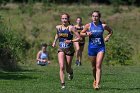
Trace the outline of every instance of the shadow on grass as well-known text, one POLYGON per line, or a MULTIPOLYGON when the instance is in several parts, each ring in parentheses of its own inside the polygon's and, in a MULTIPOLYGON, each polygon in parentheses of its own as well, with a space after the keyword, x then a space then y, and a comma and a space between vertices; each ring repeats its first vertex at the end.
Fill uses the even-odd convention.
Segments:
POLYGON ((24 73, 19 73, 13 72, 15 73, 5 72, 7 73, 4 72, 0 72, 0 80, 17 80, 30 79, 36 79, 38 77, 35 77, 23 74, 24 73))
POLYGON ((140 90, 140 88, 136 87, 137 88, 131 88, 133 87, 129 88, 112 88, 106 87, 102 87, 102 90, 124 90, 131 91, 136 90, 140 90))

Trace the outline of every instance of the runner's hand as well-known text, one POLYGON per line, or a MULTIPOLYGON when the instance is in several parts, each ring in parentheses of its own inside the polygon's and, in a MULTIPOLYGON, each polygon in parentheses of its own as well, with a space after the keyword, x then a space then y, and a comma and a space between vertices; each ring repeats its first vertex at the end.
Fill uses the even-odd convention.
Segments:
POLYGON ((69 40, 65 40, 65 43, 69 44, 70 43, 73 41, 69 40))
POLYGON ((55 47, 56 45, 56 43, 54 43, 53 42, 52 47, 55 47))

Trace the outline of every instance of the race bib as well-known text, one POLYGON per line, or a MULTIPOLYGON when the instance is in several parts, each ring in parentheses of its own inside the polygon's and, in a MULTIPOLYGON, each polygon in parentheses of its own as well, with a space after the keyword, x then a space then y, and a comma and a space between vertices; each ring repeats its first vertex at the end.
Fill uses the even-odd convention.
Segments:
POLYGON ((59 42, 60 49, 61 48, 69 48, 70 47, 69 44, 68 44, 64 42, 59 42))
POLYGON ((91 39, 93 44, 99 44, 97 45, 101 44, 101 38, 93 38, 91 39))

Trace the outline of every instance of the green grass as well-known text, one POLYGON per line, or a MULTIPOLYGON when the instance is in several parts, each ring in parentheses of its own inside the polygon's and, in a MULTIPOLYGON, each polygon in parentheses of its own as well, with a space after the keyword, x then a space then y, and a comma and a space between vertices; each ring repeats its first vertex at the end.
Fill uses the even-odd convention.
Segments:
MULTIPOLYGON (((140 21, 139 22, 140 17, 140 8, 136 7, 129 7, 133 9, 128 9, 128 6, 122 6, 121 13, 117 13, 111 12, 114 10, 113 6, 101 5, 93 5, 87 6, 79 5, 81 6, 73 5, 55 5, 51 7, 47 6, 44 11, 41 4, 35 4, 31 10, 28 8, 29 6, 22 8, 26 12, 24 13, 18 8, 19 4, 12 4, 12 6, 7 6, 10 10, 2 9, 0 10, 0 14, 4 19, 4 21, 7 26, 23 36, 25 36, 26 40, 31 43, 31 49, 27 52, 28 61, 23 63, 29 66, 24 66, 22 71, 12 72, 8 72, 0 71, 0 93, 67 93, 97 93, 95 92, 104 93, 139 93, 140 89, 140 75, 139 73, 140 69, 139 65, 140 55, 140 45, 139 38, 140 30, 139 32, 140 26, 139 27, 140 21), (134 48, 134 53, 132 57, 133 59, 134 65, 137 64, 137 66, 103 66, 103 72, 101 85, 102 89, 98 91, 93 90, 92 85, 93 78, 92 75, 90 63, 88 63, 87 50, 87 42, 86 42, 84 51, 83 56, 83 62, 87 62, 80 67, 73 66, 74 70, 74 78, 72 81, 68 81, 66 76, 66 89, 62 90, 60 88, 59 71, 59 67, 57 63, 57 49, 50 53, 53 55, 51 61, 53 61, 51 65, 43 67, 38 66, 32 63, 36 56, 38 49, 35 45, 43 41, 52 43, 56 31, 55 26, 60 23, 59 15, 63 12, 68 12, 71 16, 71 22, 75 24, 75 20, 77 16, 82 16, 84 24, 90 22, 90 19, 88 15, 94 9, 100 10, 102 14, 102 19, 106 21, 113 29, 114 35, 120 33, 127 38, 134 48), (38 27, 40 35, 35 39, 31 33, 34 27, 38 27), (33 13, 33 15, 29 15, 33 13)), ((75 56, 74 59, 75 61, 75 56)))
POLYGON ((72 81, 68 81, 67 78, 67 76, 65 74, 66 89, 62 90, 60 88, 59 72, 59 68, 58 64, 52 63, 51 65, 42 67, 41 66, 37 66, 35 65, 25 69, 23 71, 11 72, 1 72, 0 75, 0 93, 67 93, 94 93, 92 92, 97 93, 95 92, 102 93, 139 93, 140 89, 140 83, 139 85, 140 79, 140 73, 139 75, 140 68, 135 66, 111 66, 111 67, 103 65, 103 70, 101 86, 102 87, 99 91, 95 91, 92 87, 92 83, 93 79, 91 72, 91 68, 90 64, 84 63, 83 66, 79 67, 73 65, 74 73, 74 78, 72 81))

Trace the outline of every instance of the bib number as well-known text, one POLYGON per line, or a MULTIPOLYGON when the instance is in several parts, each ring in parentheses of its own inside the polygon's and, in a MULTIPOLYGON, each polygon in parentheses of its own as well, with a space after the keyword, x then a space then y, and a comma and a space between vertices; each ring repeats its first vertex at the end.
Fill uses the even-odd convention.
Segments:
POLYGON ((92 39, 91 39, 93 44, 99 44, 97 45, 101 44, 101 38, 94 38, 92 39))
POLYGON ((69 45, 67 43, 61 42, 59 44, 60 48, 69 48, 69 45))

